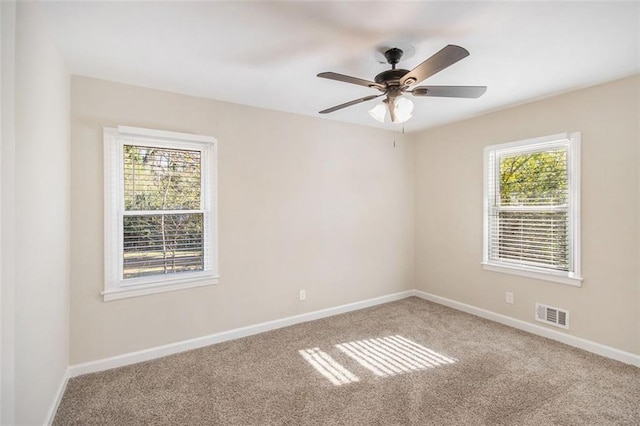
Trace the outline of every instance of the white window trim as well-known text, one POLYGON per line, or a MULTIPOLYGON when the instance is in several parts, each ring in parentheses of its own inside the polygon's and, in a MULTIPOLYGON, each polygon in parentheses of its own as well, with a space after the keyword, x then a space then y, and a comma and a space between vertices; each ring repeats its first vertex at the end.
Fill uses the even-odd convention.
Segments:
POLYGON ((570 132, 485 147, 484 152, 483 183, 483 258, 482 265, 485 270, 504 273, 580 287, 582 286, 581 265, 580 182, 580 142, 581 136, 580 132, 570 132), (489 259, 489 201, 488 163, 489 153, 495 151, 502 153, 528 152, 534 144, 536 148, 546 145, 552 146, 563 142, 568 142, 568 180, 570 203, 569 211, 570 221, 570 247, 572 271, 567 272, 497 261, 489 259))
POLYGON ((104 128, 104 188, 105 194, 104 229, 105 280, 102 295, 105 302, 113 300, 212 285, 218 283, 217 179, 217 141, 214 137, 131 127, 120 126, 116 128, 104 128), (178 143, 182 148, 201 150, 206 166, 202 170, 202 209, 208 211, 205 227, 207 231, 207 247, 210 253, 205 258, 205 271, 182 273, 177 276, 169 275, 122 279, 122 263, 123 241, 122 217, 124 209, 121 195, 124 182, 123 172, 119 166, 124 144, 134 142, 138 145, 145 145, 175 147, 178 143))

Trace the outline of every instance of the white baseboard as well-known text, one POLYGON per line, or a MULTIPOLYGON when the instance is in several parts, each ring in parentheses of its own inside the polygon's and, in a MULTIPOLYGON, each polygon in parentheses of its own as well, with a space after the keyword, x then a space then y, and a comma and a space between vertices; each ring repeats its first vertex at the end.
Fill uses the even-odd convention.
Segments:
POLYGON ((210 335, 138 351, 108 358, 70 366, 67 373, 69 378, 133 364, 158 358, 227 341, 249 336, 284 327, 361 309, 410 297, 415 296, 512 327, 573 346, 599 355, 640 367, 640 356, 544 327, 452 300, 417 290, 409 290, 393 294, 298 315, 235 329, 210 335))
POLYGON ((44 425, 49 426, 52 424, 63 396, 69 379, 69 369, 67 368, 64 373, 58 388, 55 395, 55 398, 48 412, 44 425))
POLYGON ((575 347, 609 358, 628 364, 640 367, 640 356, 591 341, 577 337, 558 331, 490 311, 418 290, 414 290, 414 295, 421 298, 477 316, 556 341, 575 347))
POLYGON ((68 372, 68 377, 75 377, 80 375, 102 371, 150 360, 227 341, 257 334, 276 329, 340 314, 403 299, 414 295, 414 290, 406 291, 348 304, 275 320, 205 336, 147 349, 103 359, 70 366, 68 372))

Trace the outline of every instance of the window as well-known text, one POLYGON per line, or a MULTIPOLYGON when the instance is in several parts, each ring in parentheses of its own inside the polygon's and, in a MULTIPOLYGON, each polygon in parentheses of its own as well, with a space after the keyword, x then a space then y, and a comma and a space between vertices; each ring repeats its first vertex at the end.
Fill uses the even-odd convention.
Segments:
POLYGON ((216 140, 210 137, 128 127, 104 128, 105 176, 105 289, 103 293, 105 301, 179 289, 215 284, 217 279, 216 184, 216 140))
POLYGON ((485 147, 484 206, 484 247, 483 264, 485 269, 504 272, 579 286, 582 279, 580 275, 580 226, 579 222, 580 146, 580 133, 569 133, 485 147))

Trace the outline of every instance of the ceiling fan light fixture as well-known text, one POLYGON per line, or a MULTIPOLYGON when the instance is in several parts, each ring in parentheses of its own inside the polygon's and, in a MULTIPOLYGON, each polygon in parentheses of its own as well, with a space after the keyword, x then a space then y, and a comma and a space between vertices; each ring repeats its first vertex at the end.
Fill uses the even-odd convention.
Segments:
POLYGON ((369 114, 376 120, 379 122, 384 123, 385 118, 387 109, 387 107, 384 101, 383 102, 379 102, 376 106, 369 110, 369 114))
POLYGON ((412 116, 412 112, 414 108, 414 105, 412 101, 404 97, 397 97, 394 102, 395 114, 395 119, 394 123, 403 123, 409 120, 412 116))

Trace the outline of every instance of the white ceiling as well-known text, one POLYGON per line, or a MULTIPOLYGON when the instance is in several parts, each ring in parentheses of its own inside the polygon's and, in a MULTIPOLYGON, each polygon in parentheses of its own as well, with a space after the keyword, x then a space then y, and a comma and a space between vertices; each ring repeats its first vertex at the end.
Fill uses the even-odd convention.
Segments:
MULTIPOLYGON (((446 45, 457 44, 469 50, 470 56, 422 83, 432 85, 487 85, 488 92, 480 99, 415 98, 414 117, 404 125, 407 132, 455 121, 530 100, 631 75, 640 72, 640 2, 269 2, 37 2, 71 73, 259 107, 319 117, 319 110, 377 92, 368 88, 317 78, 319 72, 332 71, 371 80, 389 65, 377 63, 376 52, 381 46, 413 45, 416 54, 400 64, 401 68, 411 69, 446 45)), ((378 124, 366 113, 377 101, 371 101, 321 117, 352 123, 399 130, 402 125, 378 124)))

